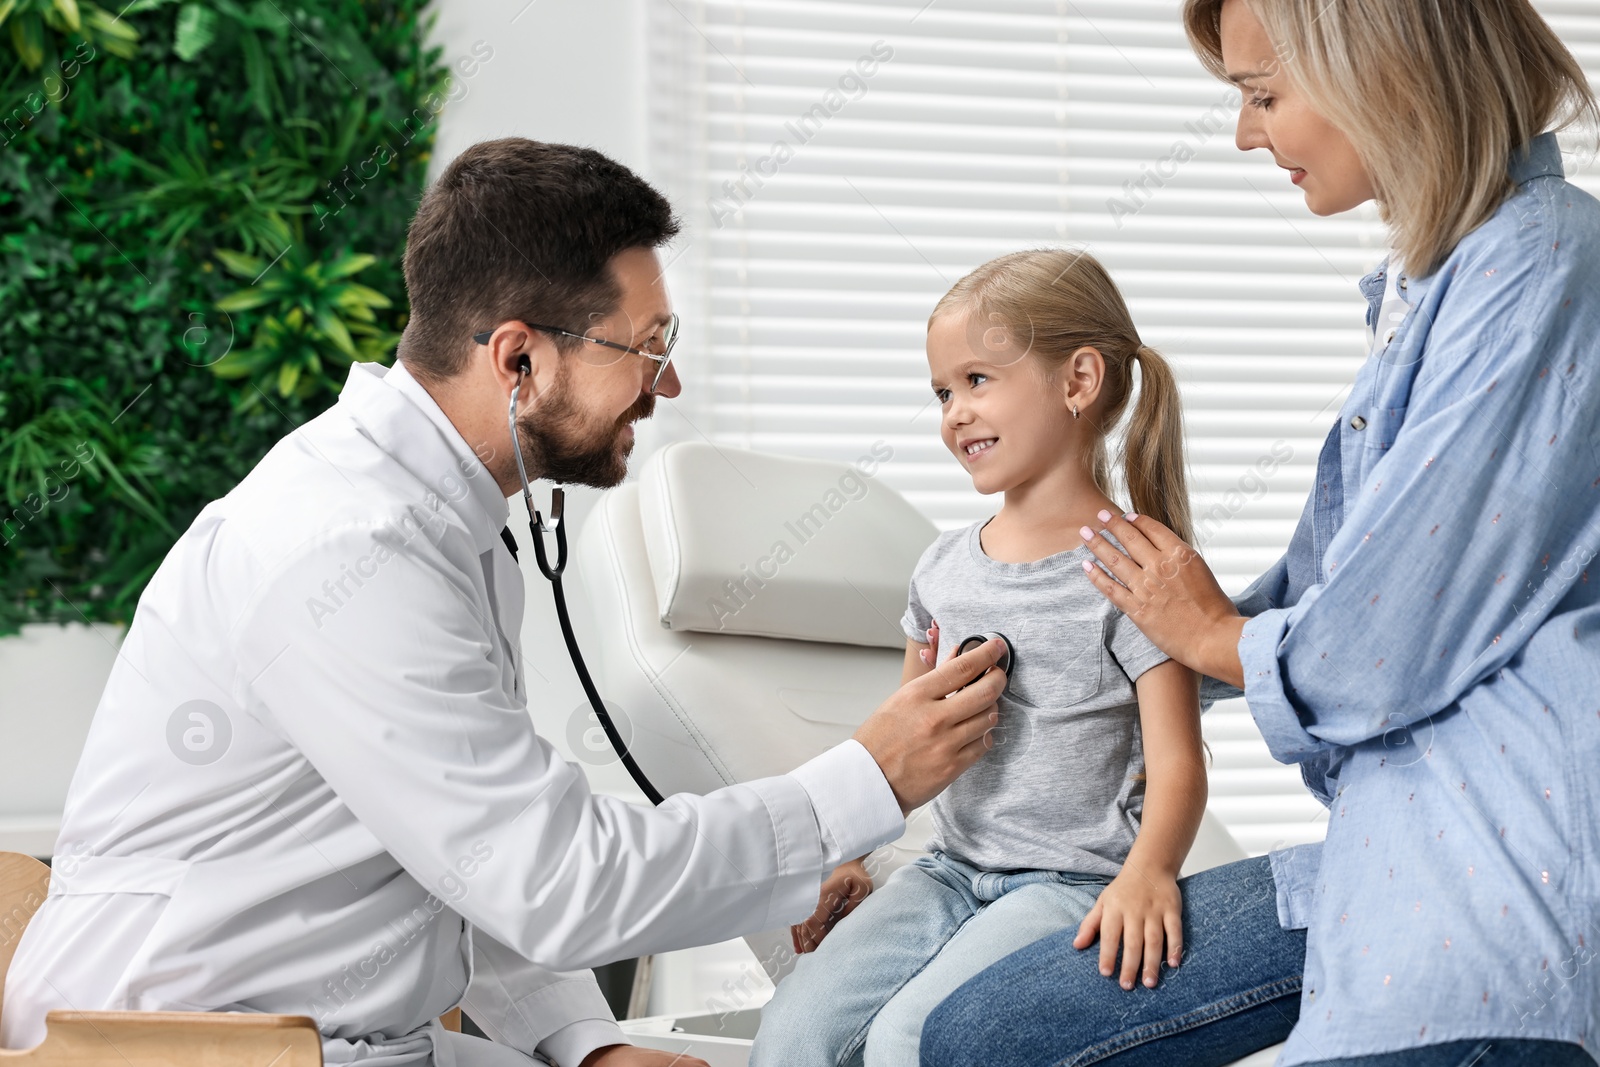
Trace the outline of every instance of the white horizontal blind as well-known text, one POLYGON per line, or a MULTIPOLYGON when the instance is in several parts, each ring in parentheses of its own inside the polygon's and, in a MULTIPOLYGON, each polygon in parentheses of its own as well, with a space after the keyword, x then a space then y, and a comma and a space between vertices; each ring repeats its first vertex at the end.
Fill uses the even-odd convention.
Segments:
MULTIPOLYGON (((1020 248, 1067 244, 1088 247, 1119 281, 1143 338, 1172 361, 1183 391, 1198 545, 1230 594, 1239 592, 1284 551, 1309 491, 1319 447, 1365 355, 1364 304, 1355 283, 1383 257, 1386 241, 1372 205, 1346 216, 1319 220, 1266 152, 1240 153, 1233 144, 1238 96, 1205 74, 1186 45, 1176 0, 760 0, 649 0, 653 176, 664 184, 687 223, 668 276, 686 321, 681 361, 686 391, 664 423, 676 433, 755 449, 852 461, 881 441, 894 452, 879 474, 945 529, 994 513, 1001 501, 980 496, 940 440, 923 347, 926 315, 950 285, 981 261, 1020 248)), ((1242 700, 1216 705, 1204 721, 1214 756, 1210 806, 1250 852, 1322 836, 1326 815, 1291 768, 1272 761, 1242 700)), ((1552 0, 1541 5, 1593 69, 1600 69, 1600 17, 1593 0, 1552 0)))

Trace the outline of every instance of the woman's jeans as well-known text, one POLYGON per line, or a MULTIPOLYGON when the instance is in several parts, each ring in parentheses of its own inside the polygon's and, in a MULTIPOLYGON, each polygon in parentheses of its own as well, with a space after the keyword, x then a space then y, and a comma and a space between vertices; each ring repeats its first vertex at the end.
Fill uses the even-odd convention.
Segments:
POLYGON ((1183 952, 1179 968, 1162 967, 1157 985, 1123 990, 1117 977, 1099 974, 1099 942, 1081 951, 1073 947, 1076 928, 1063 928, 1017 951, 962 985, 927 1016, 920 1049, 922 1067, 1077 1067, 1094 1063, 1124 1067, 1219 1067, 1285 1039, 1299 1014, 1306 931, 1281 929, 1268 857, 1262 856, 1216 867, 1178 880, 1183 900, 1183 952))
MULTIPOLYGON (((1163 967, 1157 987, 1122 990, 1116 979, 1098 972, 1098 944, 1081 951, 1072 947, 1076 928, 1064 928, 1008 956, 969 980, 927 1015, 920 1051, 922 1067, 1084 1067, 1220 1067, 1285 1039, 1298 1018, 1306 932, 1281 929, 1276 909, 1276 890, 1267 856, 1230 863, 1181 879, 1185 951, 1178 969, 1163 967)), ((1383 1054, 1323 1061, 1303 1067, 1594 1067, 1594 1060, 1575 1043, 1488 1038, 1435 1044, 1383 1054)))
POLYGON ((834 1067, 864 1064, 868 1067, 917 1067, 919 1036, 926 1013, 966 980, 1017 949, 1058 930, 1075 931, 1111 878, 1102 875, 1038 870, 986 872, 937 851, 897 870, 834 928, 815 951, 803 954, 765 1008, 749 1062, 752 1067, 834 1067))

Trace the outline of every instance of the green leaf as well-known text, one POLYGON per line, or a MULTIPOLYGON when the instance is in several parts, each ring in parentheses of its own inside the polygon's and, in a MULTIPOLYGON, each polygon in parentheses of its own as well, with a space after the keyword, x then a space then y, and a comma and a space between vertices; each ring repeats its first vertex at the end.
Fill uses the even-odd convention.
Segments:
POLYGON ((280 367, 277 379, 277 385, 280 395, 287 397, 293 393, 300 378, 301 369, 298 364, 286 363, 280 367))
POLYGON ((345 277, 357 273, 376 262, 376 256, 369 254, 347 253, 328 264, 324 271, 325 276, 330 279, 345 277))
POLYGON ((273 101, 278 96, 275 75, 257 34, 247 30, 239 37, 248 89, 246 96, 261 118, 271 121, 274 117, 273 101))
POLYGON ((266 305, 272 301, 274 294, 261 287, 255 287, 235 292, 216 301, 214 305, 216 309, 229 313, 248 310, 266 305))
POLYGON ((75 0, 53 0, 55 9, 59 12, 67 28, 73 32, 79 31, 81 23, 79 10, 75 0))
POLYGON ((240 276, 254 279, 258 277, 266 270, 267 261, 229 249, 217 249, 214 254, 230 272, 240 276))
POLYGON ((371 288, 355 283, 349 283, 344 286, 344 290, 338 301, 341 306, 348 307, 356 305, 362 305, 373 308, 388 308, 392 306, 392 302, 389 297, 371 288))
POLYGON ((217 19, 216 12, 198 3, 187 3, 180 10, 175 24, 174 51, 183 61, 191 61, 215 40, 217 19))
POLYGON ((348 330, 342 320, 331 311, 323 310, 317 313, 314 320, 319 331, 333 343, 343 353, 352 358, 356 355, 355 345, 348 330))
POLYGON ((38 16, 30 13, 11 20, 11 33, 14 46, 19 57, 28 70, 37 70, 43 60, 43 24, 38 16))

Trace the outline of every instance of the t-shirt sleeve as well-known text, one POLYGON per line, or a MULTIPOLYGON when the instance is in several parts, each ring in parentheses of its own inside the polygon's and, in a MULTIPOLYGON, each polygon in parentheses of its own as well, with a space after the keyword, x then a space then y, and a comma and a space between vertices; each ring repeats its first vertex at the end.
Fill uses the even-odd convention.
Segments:
POLYGON ((901 621, 902 630, 909 639, 921 644, 929 644, 927 631, 932 625, 931 615, 923 603, 918 590, 918 582, 925 572, 920 562, 909 581, 908 592, 908 607, 901 621))
POLYGON ((1136 682, 1141 673, 1171 658, 1151 641, 1126 614, 1115 610, 1110 617, 1108 642, 1111 653, 1130 681, 1136 682))

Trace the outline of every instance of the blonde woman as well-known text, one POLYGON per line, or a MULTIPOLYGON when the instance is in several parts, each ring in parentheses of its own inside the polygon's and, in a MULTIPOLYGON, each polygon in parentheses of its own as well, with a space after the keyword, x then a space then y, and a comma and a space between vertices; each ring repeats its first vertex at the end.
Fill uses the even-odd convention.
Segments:
POLYGON ((1321 451, 1314 490, 1284 557, 1235 601, 1224 596, 1206 565, 1169 527, 1146 516, 1113 517, 1084 533, 1114 580, 1092 570, 1095 586, 1169 656, 1207 676, 1202 699, 1243 694, 1274 756, 1300 765, 1307 786, 1331 809, 1326 838, 1181 880, 1186 956, 1152 988, 1121 989, 1074 928, 1048 935, 969 980, 929 1014, 920 1042, 923 1065, 1222 1065, 1287 1037, 1278 1067, 1562 1067, 1594 1064, 1600 1031, 1600 791, 1600 565, 1600 202, 1567 183, 1553 129, 1597 119, 1596 101, 1573 57, 1526 0, 1186 0, 1185 27, 1205 66, 1243 89, 1237 146, 1268 150, 1320 216, 1376 200, 1391 232, 1392 252, 1362 283, 1373 347, 1321 451))

